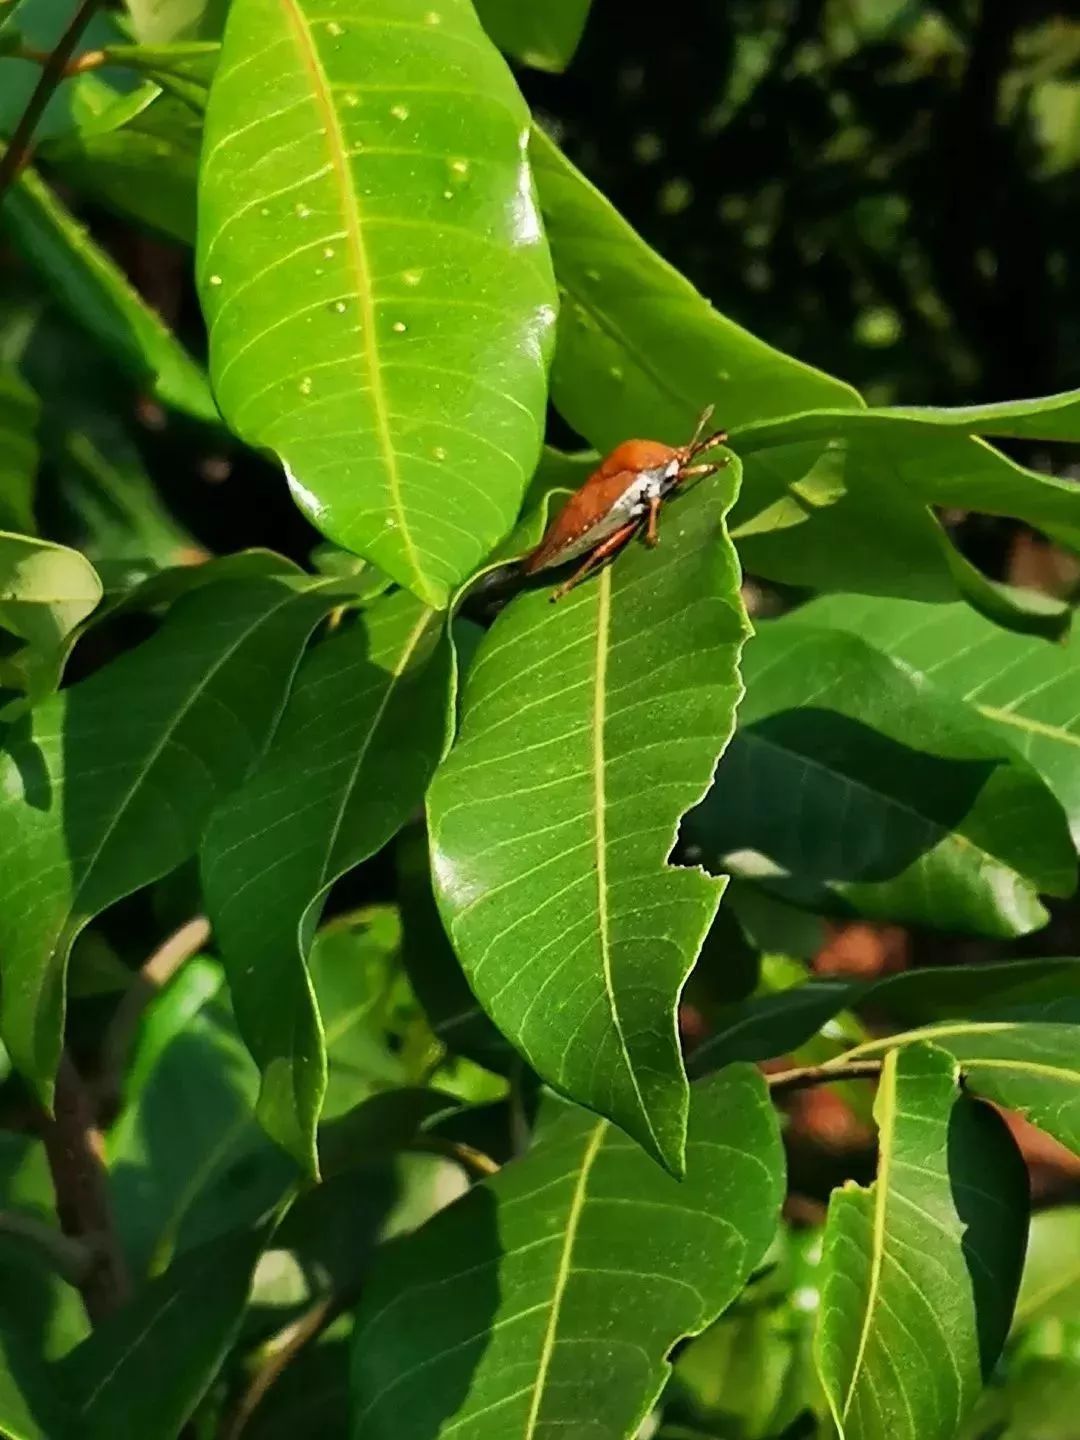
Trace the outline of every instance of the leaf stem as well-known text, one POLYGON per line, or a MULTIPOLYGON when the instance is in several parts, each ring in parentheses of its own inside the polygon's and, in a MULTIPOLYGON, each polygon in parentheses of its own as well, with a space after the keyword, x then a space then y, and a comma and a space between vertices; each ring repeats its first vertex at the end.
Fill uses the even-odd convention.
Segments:
POLYGON ((22 114, 10 141, 0 158, 0 200, 29 157, 31 140, 35 129, 54 91, 66 76, 73 53, 84 31, 92 18, 100 0, 80 0, 78 7, 57 43, 42 65, 42 72, 22 114))
POLYGON ((255 1372, 230 1421, 222 1433, 222 1440, 238 1440, 255 1411, 286 1367, 308 1343, 315 1339, 345 1310, 355 1297, 342 1294, 321 1297, 298 1317, 275 1334, 262 1348, 263 1362, 255 1372))
POLYGON ((78 1283, 89 1320, 95 1325, 125 1302, 129 1292, 128 1277, 110 1205, 102 1139, 88 1090, 65 1050, 58 1067, 53 1114, 46 1117, 41 1130, 55 1191, 58 1216, 63 1234, 90 1247, 93 1261, 78 1283))
POLYGON ((827 1062, 821 1065, 797 1068, 771 1074, 765 1077, 769 1089, 772 1094, 782 1094, 792 1090, 807 1088, 828 1083, 853 1079, 875 1079, 880 1075, 883 1061, 879 1060, 854 1060, 846 1062, 827 1062))

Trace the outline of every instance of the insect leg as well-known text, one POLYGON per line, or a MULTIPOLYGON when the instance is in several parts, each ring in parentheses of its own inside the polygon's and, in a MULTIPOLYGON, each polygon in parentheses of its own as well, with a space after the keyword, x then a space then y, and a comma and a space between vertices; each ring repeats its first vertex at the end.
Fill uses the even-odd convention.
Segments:
POLYGON ((640 526, 640 520, 635 519, 615 531, 597 546, 588 556, 578 570, 573 573, 569 579, 555 589, 550 596, 552 602, 559 600, 584 579, 594 569, 610 556, 615 554, 630 539, 640 526))
POLYGON ((658 542, 658 518, 662 499, 658 496, 654 496, 649 503, 645 541, 648 546, 655 546, 658 542))
POLYGON ((678 482, 681 486, 687 479, 700 479, 711 475, 730 464, 730 456, 718 461, 684 468, 679 472, 678 482))

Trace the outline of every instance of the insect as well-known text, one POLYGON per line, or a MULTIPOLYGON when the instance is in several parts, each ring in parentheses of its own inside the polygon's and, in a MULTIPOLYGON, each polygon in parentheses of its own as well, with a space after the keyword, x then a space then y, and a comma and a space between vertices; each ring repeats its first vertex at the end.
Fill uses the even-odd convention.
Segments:
POLYGON ((551 594, 552 601, 558 600, 610 557, 614 556, 644 527, 646 545, 657 545, 659 509, 667 496, 687 479, 713 474, 729 461, 693 465, 694 458, 728 439, 725 430, 703 435, 713 410, 710 406, 700 417, 692 439, 685 446, 673 447, 651 440, 629 440, 616 447, 565 504, 538 545, 522 562, 523 573, 532 574, 586 556, 583 564, 551 594))

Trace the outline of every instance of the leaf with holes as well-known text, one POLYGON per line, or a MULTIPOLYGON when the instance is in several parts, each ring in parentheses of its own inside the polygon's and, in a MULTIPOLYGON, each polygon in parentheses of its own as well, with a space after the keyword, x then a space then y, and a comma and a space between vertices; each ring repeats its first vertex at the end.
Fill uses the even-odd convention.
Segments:
POLYGON ((575 430, 603 453, 632 435, 683 444, 704 406, 715 404, 717 422, 731 427, 816 406, 863 404, 851 387, 769 346, 715 310, 675 269, 653 252, 543 133, 536 131, 531 150, 542 212, 549 236, 558 284, 564 298, 552 377, 553 401, 575 430))
POLYGON ((271 578, 205 586, 176 604, 158 633, 81 683, 50 698, 10 728, 0 769, 0 810, 5 838, 5 903, 0 912, 0 960, 3 978, 0 1025, 13 1062, 44 1098, 49 1098, 61 1046, 67 954, 79 931, 105 907, 174 869, 195 851, 210 811, 246 774, 273 728, 306 638, 333 599, 324 582, 312 587, 271 578))
POLYGON ((702 1331, 736 1296, 774 1238, 783 1188, 783 1164, 776 1119, 761 1076, 748 1067, 733 1067, 693 1089, 685 1181, 673 1181, 613 1126, 574 1107, 560 1106, 526 1157, 507 1165, 391 1251, 364 1291, 353 1336, 353 1440, 412 1440, 464 1432, 474 1440, 532 1440, 541 1435, 590 1431, 605 1440, 636 1434, 670 1369, 666 1356, 679 1338, 702 1331), (453 1304, 432 1303, 441 1292, 453 1296, 453 1304))
POLYGON ((450 593, 510 528, 540 448, 556 295, 527 162, 528 112, 501 57, 482 30, 468 0, 235 0, 208 108, 200 184, 199 287, 210 327, 212 375, 222 411, 241 437, 280 456, 300 507, 329 538, 369 559, 427 603, 444 607, 450 593))
POLYGON ((820 1374, 842 1440, 952 1440, 996 1361, 1008 1331, 1020 1277, 1027 1231, 1028 1189, 1026 1168, 1002 1120, 993 1112, 958 1093, 955 1061, 932 1045, 912 1045, 887 1054, 875 1108, 879 1132, 878 1175, 869 1190, 850 1185, 832 1194, 825 1234, 816 1351, 820 1374))
POLYGON ((1075 843, 1080 844, 1080 639, 1073 635, 1058 646, 1009 634, 961 606, 928 606, 911 601, 876 599, 846 595, 817 599, 797 613, 806 623, 852 631, 950 695, 965 702, 1041 774, 1067 813, 1075 843))
POLYGON ((724 757, 707 800, 686 822, 686 834, 713 863, 798 903, 889 919, 996 935, 1023 934, 1046 922, 1039 894, 1068 895, 1076 882, 1076 858, 1063 814, 1041 779, 1015 752, 944 696, 932 696, 898 665, 854 636, 792 621, 764 622, 743 657, 747 690, 735 739, 724 757))
POLYGON ((4 199, 2 223, 17 251, 36 269, 51 295, 137 383, 145 384, 159 400, 208 423, 220 423, 203 370, 133 287, 113 260, 95 243, 43 181, 31 170, 25 168, 4 199))
POLYGON ((325 896, 333 881, 382 847, 418 806, 448 740, 451 655, 443 617, 402 590, 377 601, 345 631, 318 645, 303 665, 271 748, 245 785, 215 814, 202 850, 202 871, 207 905, 226 966, 239 1027, 262 1071, 259 1118, 278 1142, 313 1172, 316 1167, 315 1132, 326 1086, 326 1057, 322 1027, 306 964, 306 952, 325 896))
POLYGON ((612 564, 552 606, 549 582, 511 602, 488 632, 466 679, 460 737, 428 793, 432 860, 439 907, 470 986, 497 1025, 548 1083, 619 1123, 674 1172, 681 1168, 687 1097, 675 1026, 676 1001, 719 903, 724 881, 667 863, 681 815, 700 798, 730 735, 740 690, 737 662, 747 630, 735 558, 722 524, 738 478, 735 464, 669 504, 656 551, 635 542, 612 564))

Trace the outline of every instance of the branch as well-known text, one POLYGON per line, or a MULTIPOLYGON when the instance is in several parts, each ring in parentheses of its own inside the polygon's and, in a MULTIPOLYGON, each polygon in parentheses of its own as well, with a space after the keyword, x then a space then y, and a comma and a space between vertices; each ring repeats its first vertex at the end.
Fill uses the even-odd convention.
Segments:
POLYGON ((77 10, 43 66, 42 72, 6 149, 0 157, 0 199, 28 159, 33 133, 55 89, 64 79, 75 48, 99 4, 99 0, 81 0, 77 10))
POLYGON ((128 1277, 112 1215, 103 1156, 102 1139, 86 1088, 66 1051, 58 1068, 53 1116, 44 1119, 43 1138, 56 1196, 57 1210, 63 1233, 72 1240, 84 1242, 92 1251, 92 1263, 78 1283, 90 1322, 96 1324, 125 1302, 129 1291, 128 1277))
POLYGON ((274 1335, 263 1348, 264 1361, 254 1374, 223 1434, 223 1440, 238 1440, 262 1400, 287 1366, 307 1344, 318 1337, 347 1307, 354 1297, 343 1295, 328 1295, 317 1301, 295 1320, 274 1335))
POLYGON ((827 1062, 818 1066, 804 1067, 766 1075, 766 1082, 772 1094, 782 1094, 792 1090, 807 1088, 828 1083, 853 1079, 873 1079, 879 1076, 882 1066, 882 1060, 854 1060, 846 1062, 827 1062))

